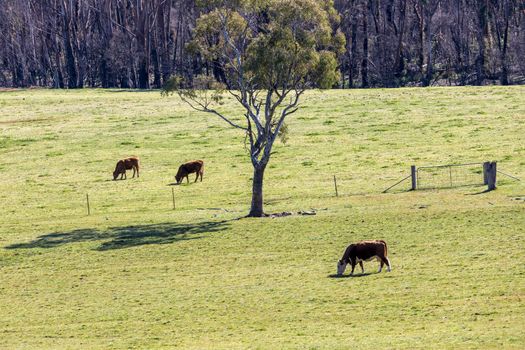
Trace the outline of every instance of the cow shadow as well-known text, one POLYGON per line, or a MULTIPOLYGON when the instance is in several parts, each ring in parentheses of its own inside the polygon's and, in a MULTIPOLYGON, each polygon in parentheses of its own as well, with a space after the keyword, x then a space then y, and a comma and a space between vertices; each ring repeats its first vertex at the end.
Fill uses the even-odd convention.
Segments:
POLYGON ((363 273, 359 273, 352 275, 348 274, 344 275, 331 274, 326 277, 330 278, 342 279, 347 278, 357 278, 364 277, 374 274, 372 273, 367 272, 363 273))
POLYGON ((168 223, 145 225, 134 225, 130 226, 114 227, 103 230, 93 229, 79 229, 66 232, 58 232, 46 234, 38 237, 32 241, 23 243, 18 243, 6 246, 5 249, 55 248, 64 245, 83 242, 94 242, 101 241, 93 250, 102 251, 127 248, 144 245, 157 244, 169 244, 181 241, 197 239, 203 238, 203 235, 218 232, 227 229, 229 225, 227 221, 208 221, 195 224, 182 224, 168 223))

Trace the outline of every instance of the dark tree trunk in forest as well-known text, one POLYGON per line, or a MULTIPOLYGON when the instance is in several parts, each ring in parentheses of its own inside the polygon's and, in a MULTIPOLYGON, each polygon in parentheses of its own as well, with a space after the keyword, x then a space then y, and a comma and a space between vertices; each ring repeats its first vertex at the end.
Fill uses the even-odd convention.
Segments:
POLYGON ((170 51, 168 46, 169 44, 170 29, 171 7, 171 0, 165 2, 165 7, 160 6, 157 14, 158 28, 160 40, 158 46, 160 49, 160 66, 162 83, 166 82, 169 78, 172 71, 170 61, 169 53, 170 51))
POLYGON ((441 0, 434 0, 427 2, 423 9, 423 16, 425 24, 425 37, 427 49, 427 67, 425 75, 423 79, 423 86, 428 86, 432 83, 433 73, 433 64, 434 66, 432 41, 433 37, 433 17, 437 10, 440 4, 441 0))
POLYGON ((64 84, 64 80, 63 73, 61 67, 60 56, 58 51, 57 50, 55 55, 56 61, 56 67, 57 71, 56 76, 56 84, 59 86, 57 87, 62 89, 66 86, 64 84))
POLYGON ((149 77, 150 57, 150 46, 151 44, 150 39, 149 16, 150 14, 148 10, 149 8, 148 4, 150 0, 146 1, 140 0, 137 4, 134 15, 135 15, 136 27, 135 33, 137 44, 138 68, 138 81, 136 83, 140 89, 150 89, 149 77))
POLYGON ((71 40, 71 29, 70 18, 68 12, 68 8, 65 0, 63 0, 62 3, 63 25, 64 23, 63 32, 63 36, 65 52, 65 57, 68 76, 68 88, 78 88, 77 82, 78 78, 77 69, 74 55, 71 40))
POLYGON ((503 85, 509 85, 508 74, 508 69, 506 59, 507 54, 508 38, 508 19, 507 21, 504 30, 503 46, 501 54, 501 68, 500 83, 503 85))
POLYGON ((500 2, 492 3, 492 7, 491 11, 492 15, 491 18, 495 29, 497 40, 497 46, 499 50, 500 71, 499 78, 501 85, 509 85, 508 67, 507 56, 509 36, 509 26, 513 11, 512 10, 512 0, 501 0, 500 2))
POLYGON ((107 65, 107 60, 103 58, 100 62, 99 71, 99 77, 101 85, 103 88, 107 88, 110 87, 109 82, 109 77, 107 65))
POLYGON ((357 56, 356 58, 357 46, 357 21, 353 21, 351 28, 352 33, 351 34, 351 48, 349 60, 349 88, 353 88, 354 86, 354 81, 356 73, 356 66, 357 66, 356 62, 357 56))
POLYGON ((152 50, 153 70, 153 86, 156 88, 161 88, 162 85, 161 80, 161 74, 159 61, 159 57, 156 49, 152 50))
POLYGON ((423 86, 429 86, 431 83, 433 72, 432 48, 432 29, 431 27, 432 23, 431 16, 427 16, 425 27, 426 36, 425 34, 427 50, 427 57, 426 64, 427 64, 425 76, 423 80, 423 86))
POLYGON ((68 88, 77 88, 77 79, 78 79, 75 60, 73 53, 72 47, 71 46, 69 34, 67 29, 65 29, 64 36, 64 45, 66 53, 65 55, 68 77, 68 88))
POLYGON ((417 1, 414 5, 414 11, 416 15, 417 19, 418 37, 418 52, 417 57, 418 57, 417 61, 419 69, 419 73, 423 76, 424 56, 424 16, 422 7, 421 2, 417 1))
POLYGON ((398 41, 396 58, 395 65, 395 76, 398 81, 396 85, 400 85, 399 81, 403 76, 404 65, 403 48, 403 41, 404 37, 403 37, 405 29, 405 20, 406 6, 407 0, 403 0, 400 8, 399 31, 399 36, 398 41))
MULTIPOLYGON (((366 89, 369 85, 368 78, 368 5, 363 12, 363 55, 361 67, 362 87, 366 89)), ((369 4, 369 1, 366 3, 369 4)))
POLYGON ((478 17, 478 31, 477 35, 478 47, 478 55, 476 59, 476 85, 483 85, 484 80, 486 75, 485 72, 485 37, 487 29, 487 5, 488 5, 486 0, 479 0, 478 17))

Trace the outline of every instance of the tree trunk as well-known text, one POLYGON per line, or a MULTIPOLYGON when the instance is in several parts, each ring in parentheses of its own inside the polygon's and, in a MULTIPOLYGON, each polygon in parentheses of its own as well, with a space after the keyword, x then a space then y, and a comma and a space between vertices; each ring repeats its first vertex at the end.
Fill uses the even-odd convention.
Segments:
POLYGON ((263 209, 263 180, 266 164, 259 166, 254 166, 254 172, 252 188, 252 197, 251 208, 248 217, 262 217, 265 215, 263 209))
POLYGON ((154 79, 153 84, 155 88, 160 88, 162 87, 161 78, 161 74, 159 60, 159 56, 156 48, 154 44, 152 51, 151 49, 151 56, 152 56, 154 79))
POLYGON ((402 85, 401 80, 403 76, 404 65, 403 48, 403 38, 405 27, 406 0, 404 0, 400 5, 399 34, 398 41, 396 58, 394 66, 396 81, 397 79, 396 86, 402 85))
POLYGON ((507 62, 506 58, 507 54, 508 40, 509 18, 510 16, 507 9, 507 4, 505 4, 504 11, 505 22, 504 24, 503 43, 500 57, 501 63, 501 70, 500 81, 502 85, 509 85, 508 72, 507 62))
POLYGON ((356 61, 357 43, 357 20, 352 21, 351 32, 352 30, 351 37, 351 48, 349 60, 349 83, 348 87, 353 89, 354 85, 354 79, 356 75, 357 59, 356 61))
POLYGON ((423 80, 423 86, 430 86, 432 80, 433 70, 432 46, 432 27, 431 29, 432 21, 432 13, 427 17, 426 26, 426 32, 427 56, 427 67, 425 76, 423 80))
POLYGON ((169 47, 171 40, 169 39, 170 35, 171 9, 171 0, 165 3, 164 7, 159 6, 157 15, 158 19, 158 29, 160 36, 160 61, 161 67, 162 83, 165 83, 169 78, 171 74, 172 70, 172 66, 170 62, 170 51, 169 47))
POLYGON ((483 0, 484 1, 480 1, 478 11, 478 31, 477 35, 478 47, 478 56, 475 63, 476 67, 476 85, 483 85, 485 77, 485 56, 486 52, 485 43, 485 38, 487 30, 487 1, 483 0))
MULTIPOLYGON (((424 70, 423 65, 424 67, 424 17, 423 10, 420 3, 416 2, 414 5, 414 11, 416 15, 417 19, 418 37, 418 49, 417 62, 419 69, 420 76, 423 77, 424 70)), ((420 80, 424 80, 421 77, 420 80)))
POLYGON ((367 7, 364 12, 363 19, 363 52, 361 72, 362 84, 362 88, 368 88, 369 84, 368 83, 368 11, 367 7))
POLYGON ((62 2, 63 28, 63 36, 65 55, 66 63, 66 67, 68 74, 68 88, 78 88, 77 82, 78 78, 75 59, 71 42, 71 37, 70 33, 71 29, 69 14, 68 13, 69 9, 67 6, 65 1, 62 2))

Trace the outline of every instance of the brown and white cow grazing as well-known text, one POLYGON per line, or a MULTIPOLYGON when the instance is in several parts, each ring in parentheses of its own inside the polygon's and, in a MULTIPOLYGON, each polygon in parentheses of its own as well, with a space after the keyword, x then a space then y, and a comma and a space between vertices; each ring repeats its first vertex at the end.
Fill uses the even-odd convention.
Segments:
POLYGON ((121 176, 120 180, 121 179, 125 179, 127 178, 126 174, 126 170, 134 169, 133 170, 133 177, 134 179, 135 175, 136 172, 138 178, 139 176, 139 158, 137 157, 131 157, 117 161, 116 167, 113 173, 113 178, 115 181, 120 174, 121 176))
POLYGON ((363 261, 369 261, 375 258, 380 262, 379 272, 381 272, 384 264, 386 264, 389 272, 391 271, 391 267, 390 262, 387 256, 387 245, 385 241, 381 240, 367 240, 351 244, 347 247, 342 257, 338 262, 337 267, 337 274, 342 276, 348 263, 352 266, 351 275, 353 274, 356 265, 358 262, 364 274, 363 261))
POLYGON ((192 173, 196 173, 197 175, 195 181, 196 183, 200 175, 202 183, 204 168, 204 162, 201 160, 190 161, 185 163, 180 166, 177 173, 175 177, 177 184, 181 183, 185 176, 189 184, 189 179, 188 175, 192 173))

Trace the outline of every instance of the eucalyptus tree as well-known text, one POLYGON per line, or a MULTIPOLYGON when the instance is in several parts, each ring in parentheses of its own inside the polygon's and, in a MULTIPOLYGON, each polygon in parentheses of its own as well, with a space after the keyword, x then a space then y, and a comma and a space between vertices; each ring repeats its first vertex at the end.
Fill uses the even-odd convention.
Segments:
POLYGON ((206 76, 197 76, 191 83, 178 77, 171 78, 162 90, 164 94, 176 93, 194 109, 215 115, 246 135, 253 172, 252 197, 249 217, 260 217, 265 215, 263 208, 263 181, 266 168, 270 160, 276 139, 286 140, 286 118, 297 111, 301 97, 307 88, 331 88, 339 79, 336 54, 343 50, 345 42, 343 35, 332 29, 331 24, 339 19, 331 0, 236 0, 230 1, 203 1, 214 9, 199 17, 194 32, 194 38, 190 44, 192 51, 215 65, 220 72, 218 81, 206 76), (227 96, 231 96, 239 105, 242 115, 227 115, 220 110, 220 105, 227 96))

